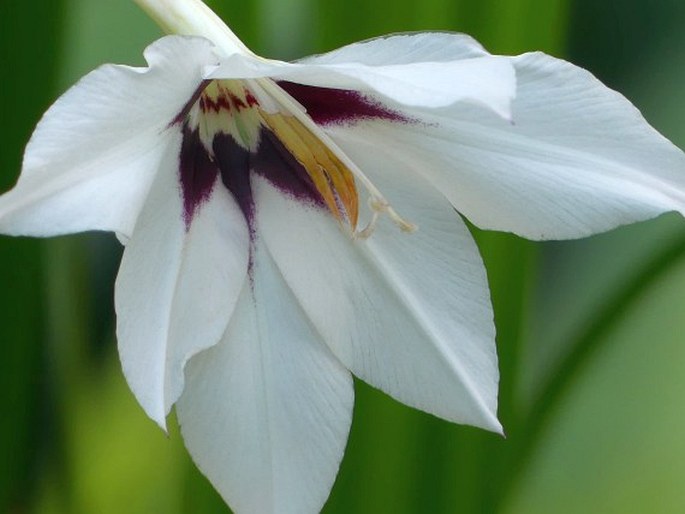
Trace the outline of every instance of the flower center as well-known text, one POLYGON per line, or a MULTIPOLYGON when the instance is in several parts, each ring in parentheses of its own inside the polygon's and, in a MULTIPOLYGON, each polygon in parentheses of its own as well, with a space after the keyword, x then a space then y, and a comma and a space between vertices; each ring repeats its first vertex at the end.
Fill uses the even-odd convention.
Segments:
MULTIPOLYGON (((189 166, 195 168, 183 182, 184 196, 188 190, 196 191, 196 187, 186 187, 185 182, 202 182, 204 178, 198 175, 208 173, 215 177, 219 171, 224 183, 232 192, 249 220, 253 211, 252 196, 249 181, 249 173, 254 172, 262 175, 291 196, 323 204, 341 224, 347 225, 354 231, 358 221, 358 195, 353 174, 327 146, 295 117, 279 109, 255 81, 215 80, 206 84, 196 101, 190 108, 184 123, 184 140, 192 140, 191 146, 201 145, 200 148, 186 148, 186 156, 195 161, 189 166), (209 165, 196 166, 200 160, 217 164, 213 173, 209 165), (199 173, 197 167, 206 169, 199 173)), ((195 206, 186 204, 194 212, 195 206)))

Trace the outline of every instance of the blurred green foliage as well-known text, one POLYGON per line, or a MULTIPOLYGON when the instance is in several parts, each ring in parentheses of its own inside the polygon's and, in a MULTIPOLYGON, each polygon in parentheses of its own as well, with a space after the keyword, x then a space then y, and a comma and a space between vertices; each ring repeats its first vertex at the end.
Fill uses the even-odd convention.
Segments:
MULTIPOLYGON (((43 463, 45 411, 49 400, 45 387, 44 308, 42 278, 41 241, 4 239, 0 245, 0 281, 3 293, 0 297, 0 403, 2 410, 0 425, 0 512, 7 512, 10 506, 20 504, 31 494, 37 466, 43 463)), ((0 190, 6 190, 13 184, 21 162, 21 151, 37 120, 53 98, 55 78, 58 72, 58 63, 51 59, 61 38, 61 4, 57 1, 43 6, 32 3, 0 2, 0 62, 3 68, 0 102, 2 144, 0 148, 0 190), (25 37, 24 29, 33 24, 36 37, 19 44, 25 37)))
MULTIPOLYGON (((685 508, 685 448, 678 430, 685 418, 680 392, 685 391, 682 291, 685 287, 685 226, 678 216, 667 217, 578 242, 534 244, 509 235, 475 231, 488 271, 497 323, 501 372, 500 415, 508 435, 505 439, 468 427, 458 427, 405 407, 358 382, 354 424, 338 480, 325 513, 606 513, 679 512, 685 508)), ((5 238, 0 241, 0 398, 3 411, 0 427, 0 513, 221 513, 228 509, 190 461, 174 428, 168 438, 138 408, 121 375, 113 335, 112 287, 120 250, 110 237, 88 235, 40 242, 5 238)), ((388 32, 434 29, 469 32, 495 53, 511 54, 536 49, 574 60, 629 96, 653 124, 681 146, 685 146, 685 106, 682 102, 685 4, 678 0, 487 0, 258 0, 239 2, 216 0, 210 3, 254 50, 274 57, 293 58, 388 32)), ((104 62, 143 63, 141 49, 161 33, 130 1, 36 0, 0 3, 0 54, 4 69, 0 99, 3 143, 0 147, 0 190, 9 188, 19 171, 21 150, 40 115, 57 95, 89 70, 104 62)))

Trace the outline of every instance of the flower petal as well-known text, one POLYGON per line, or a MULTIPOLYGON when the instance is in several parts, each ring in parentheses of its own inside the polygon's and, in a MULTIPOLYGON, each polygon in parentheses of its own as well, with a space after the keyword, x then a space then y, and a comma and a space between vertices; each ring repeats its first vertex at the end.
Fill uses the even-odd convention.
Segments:
POLYGON ((217 177, 215 186, 204 202, 196 210, 191 224, 187 227, 178 171, 178 152, 169 151, 166 166, 159 173, 138 219, 131 239, 125 250, 116 284, 117 337, 122 366, 129 385, 147 414, 161 426, 165 427, 165 416, 182 391, 184 386, 183 367, 192 355, 217 343, 228 324, 247 274, 249 246, 249 234, 244 217, 232 196, 217 177))
POLYGON ((373 66, 382 66, 390 64, 409 64, 415 62, 442 62, 488 56, 490 55, 476 40, 466 34, 443 32, 418 32, 384 36, 350 44, 327 53, 306 57, 297 62, 309 64, 328 64, 357 63, 373 66))
POLYGON ((129 237, 163 155, 167 151, 170 135, 164 132, 191 97, 201 82, 203 69, 216 61, 211 44, 206 40, 198 38, 166 37, 149 46, 145 52, 149 68, 106 65, 90 73, 60 98, 47 112, 37 127, 26 149, 22 173, 15 188, 0 198, 0 233, 45 236, 89 230, 112 230, 129 237))
POLYGON ((457 209, 482 228, 509 231, 531 239, 558 239, 582 237, 620 225, 650 218, 669 210, 685 211, 685 155, 648 125, 636 109, 621 95, 605 87, 589 73, 568 63, 540 54, 528 54, 511 59, 517 69, 518 90, 513 105, 513 123, 509 124, 483 110, 463 105, 455 105, 441 112, 412 110, 407 113, 425 123, 403 124, 377 121, 359 124, 353 128, 333 126, 327 131, 342 148, 359 155, 359 166, 364 166, 364 152, 381 147, 394 149, 395 160, 427 178, 446 195, 457 209))
MULTIPOLYGON (((466 51, 465 44, 453 45, 458 49, 450 61, 447 56, 436 52, 436 45, 426 33, 421 35, 383 39, 383 52, 390 52, 394 46, 398 54, 410 48, 404 59, 394 59, 400 62, 382 63, 370 58, 367 65, 354 57, 362 50, 345 49, 338 51, 343 56, 348 56, 355 60, 344 62, 337 58, 324 56, 295 63, 261 60, 242 55, 234 55, 225 60, 210 76, 216 78, 254 78, 267 77, 314 86, 357 91, 363 94, 372 93, 391 106, 395 104, 436 108, 463 101, 484 105, 507 119, 510 114, 510 103, 515 91, 515 75, 508 58, 487 55, 476 55, 474 46, 473 57, 466 51), (421 50, 421 42, 433 43, 426 46, 425 55, 421 50)), ((367 43, 372 49, 379 46, 367 43)))
POLYGON ((351 376, 320 340, 319 336, 307 320, 264 248, 256 248, 252 287, 245 284, 233 318, 221 343, 193 358, 187 368, 187 386, 177 405, 178 417, 186 444, 198 466, 237 513, 318 513, 328 495, 336 475, 349 431, 354 400, 351 376))
MULTIPOLYGON (((369 176, 395 206, 412 221, 419 224, 419 230, 412 234, 403 233, 383 217, 370 239, 354 241, 345 236, 327 212, 303 204, 282 194, 263 180, 256 180, 255 195, 259 227, 268 247, 287 282, 314 325, 334 353, 354 374, 405 403, 449 420, 500 431, 501 427, 496 417, 497 369, 493 319, 484 267, 468 230, 446 200, 419 179, 400 173, 388 180, 370 167, 369 176)), ((379 169, 385 169, 384 148, 373 154, 379 169)))

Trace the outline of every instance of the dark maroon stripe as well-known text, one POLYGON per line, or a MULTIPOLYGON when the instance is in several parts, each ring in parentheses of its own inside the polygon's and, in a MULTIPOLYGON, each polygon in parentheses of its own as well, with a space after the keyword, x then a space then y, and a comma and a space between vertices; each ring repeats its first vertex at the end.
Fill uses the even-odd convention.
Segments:
POLYGON ((202 93, 210 82, 209 80, 203 80, 198 86, 189 100, 185 103, 183 107, 180 111, 174 118, 170 124, 170 126, 177 124, 184 123, 190 110, 199 98, 202 93))
POLYGON ((254 217, 254 202, 250 182, 250 152, 238 144, 232 136, 222 133, 217 133, 213 141, 213 149, 220 171, 223 184, 232 194, 241 209, 252 232, 254 217))
POLYGON ((200 140, 198 131, 189 129, 185 123, 182 130, 183 138, 180 153, 179 173, 183 199, 184 209, 183 215, 187 230, 189 229, 193 218, 200 205, 209 199, 216 180, 218 169, 200 140))
POLYGON ((201 205, 209 199, 219 173, 223 184, 231 193, 243 213, 252 237, 254 237, 255 206, 250 177, 252 171, 267 179, 272 185, 291 198, 313 205, 324 206, 324 203, 311 178, 304 167, 269 129, 262 128, 257 149, 251 152, 243 147, 230 135, 218 132, 214 137, 212 145, 213 158, 201 141, 197 130, 191 130, 185 123, 182 130, 183 137, 180 154, 180 163, 179 170, 184 210, 183 215, 187 230, 191 226, 194 216, 201 205))
POLYGON ((259 143, 256 150, 251 152, 244 148, 230 135, 219 133, 215 135, 212 148, 223 184, 232 194, 242 211, 251 230, 253 230, 255 209, 253 193, 250 180, 250 172, 253 171, 266 179, 279 190, 292 198, 312 204, 323 205, 323 202, 304 166, 291 154, 283 144, 270 130, 263 128, 260 133, 259 143))
POLYGON ((220 171, 222 182, 231 193, 241 209, 245 218, 250 235, 250 252, 248 264, 248 275, 253 279, 254 257, 254 242, 257 236, 255 226, 255 206, 250 174, 254 172, 265 178, 283 193, 293 198, 310 204, 323 205, 321 198, 304 168, 293 156, 273 133, 264 127, 260 134, 259 144, 253 153, 238 144, 232 136, 221 133, 215 135, 212 148, 220 171))
POLYGON ((254 171, 265 178, 281 191, 294 199, 320 205, 324 205, 321 197, 304 166, 296 159, 276 136, 268 129, 262 128, 260 136, 260 142, 256 151, 251 157, 251 163, 254 171))
POLYGON ((356 91, 339 89, 317 87, 284 81, 279 81, 278 85, 305 107, 309 116, 319 125, 341 124, 370 119, 381 119, 399 122, 410 121, 405 116, 383 105, 378 101, 356 91))
POLYGON ((222 182, 231 193, 243 214, 247 225, 250 238, 249 244, 248 273, 251 283, 253 283, 254 259, 254 244, 256 236, 255 227, 255 214, 254 199, 250 181, 250 169, 251 153, 243 147, 230 135, 223 133, 218 133, 214 136, 212 148, 220 171, 222 182))
POLYGON ((226 111, 223 115, 230 115, 231 105, 229 101, 225 96, 221 95, 216 99, 216 101, 204 95, 199 98, 199 105, 202 112, 205 113, 212 111, 215 113, 218 113, 223 110, 226 111))

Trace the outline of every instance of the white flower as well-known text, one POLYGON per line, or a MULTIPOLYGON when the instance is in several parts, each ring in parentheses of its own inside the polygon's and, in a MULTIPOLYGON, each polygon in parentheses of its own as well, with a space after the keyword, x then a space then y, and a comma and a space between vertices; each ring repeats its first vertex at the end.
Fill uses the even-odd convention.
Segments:
POLYGON ((27 146, 22 173, 15 188, 0 198, 0 231, 7 234, 45 236, 90 230, 115 231, 126 246, 116 286, 117 333, 122 364, 127 381, 146 413, 160 425, 175 404, 186 443, 197 464, 236 512, 316 512, 325 502, 343 454, 353 407, 352 373, 405 403, 452 421, 502 431, 496 416, 497 371, 492 314, 485 273, 478 251, 457 211, 482 228, 509 231, 531 239, 578 238, 685 206, 685 156, 653 130, 628 101, 579 68, 537 52, 513 58, 492 56, 468 36, 439 33, 388 36, 289 64, 255 57, 199 0, 139 0, 170 31, 205 37, 167 36, 146 49, 147 68, 106 65, 87 75, 48 110, 27 146))

